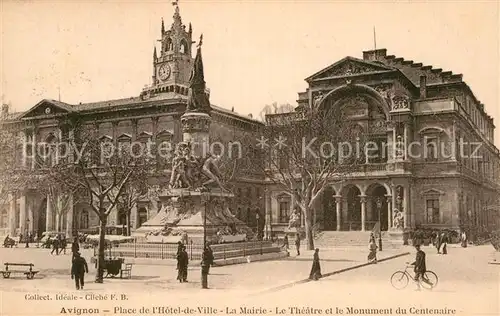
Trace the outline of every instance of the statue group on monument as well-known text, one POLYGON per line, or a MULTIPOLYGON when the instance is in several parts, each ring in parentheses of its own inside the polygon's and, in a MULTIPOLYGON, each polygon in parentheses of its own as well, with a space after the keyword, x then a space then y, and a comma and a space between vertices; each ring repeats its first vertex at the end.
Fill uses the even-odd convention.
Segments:
POLYGON ((217 165, 220 157, 212 154, 205 158, 195 157, 191 152, 189 144, 185 143, 180 143, 177 147, 172 163, 172 171, 169 184, 171 189, 178 189, 182 188, 202 191, 207 190, 209 185, 215 184, 224 191, 226 191, 221 181, 221 174, 217 165), (203 175, 208 179, 204 181, 203 175))

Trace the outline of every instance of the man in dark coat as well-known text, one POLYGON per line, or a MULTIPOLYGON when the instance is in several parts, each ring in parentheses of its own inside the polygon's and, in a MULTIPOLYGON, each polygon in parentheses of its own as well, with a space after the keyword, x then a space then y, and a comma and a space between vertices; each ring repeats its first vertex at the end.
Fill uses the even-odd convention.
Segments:
POLYGON ((207 290, 208 286, 208 276, 211 264, 212 265, 213 265, 214 259, 213 253, 209 246, 207 246, 209 245, 205 246, 204 252, 202 254, 201 268, 202 280, 202 288, 207 290))
POLYGON ((85 273, 88 273, 88 266, 86 261, 85 258, 81 257, 79 252, 75 252, 74 257, 72 261, 71 274, 71 279, 75 279, 76 289, 78 290, 83 289, 84 285, 84 277, 85 273))
POLYGON ((52 248, 53 246, 51 253, 52 254, 53 254, 55 250, 57 256, 59 253, 60 240, 59 235, 57 237, 52 240, 52 248))
POLYGON ((424 277, 424 275, 426 271, 426 261, 425 256, 426 258, 425 252, 424 252, 420 249, 420 245, 416 244, 415 247, 417 251, 416 253, 416 257, 415 261, 410 265, 414 265, 415 279, 415 280, 417 284, 417 290, 420 290, 420 281, 426 281, 424 277))
POLYGON ((178 275, 177 279, 182 283, 183 282, 187 282, 187 272, 189 260, 188 257, 185 247, 182 247, 182 248, 177 255, 177 265, 178 275))
POLYGON ((62 253, 66 254, 67 242, 66 236, 64 235, 63 235, 60 241, 60 250, 61 248, 60 252, 64 252, 62 253))
POLYGON ((309 279, 313 280, 317 280, 322 277, 320 264, 319 253, 319 249, 317 248, 316 247, 315 252, 313 258, 313 263, 310 274, 309 279))

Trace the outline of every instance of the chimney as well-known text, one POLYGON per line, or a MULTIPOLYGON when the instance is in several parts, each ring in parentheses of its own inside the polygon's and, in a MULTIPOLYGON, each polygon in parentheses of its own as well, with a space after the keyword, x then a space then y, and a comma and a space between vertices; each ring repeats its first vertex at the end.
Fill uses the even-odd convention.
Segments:
POLYGON ((420 78, 420 87, 419 85, 420 91, 420 97, 421 99, 425 99, 427 96, 427 91, 426 86, 427 82, 426 78, 427 79, 425 75, 421 75, 420 78))

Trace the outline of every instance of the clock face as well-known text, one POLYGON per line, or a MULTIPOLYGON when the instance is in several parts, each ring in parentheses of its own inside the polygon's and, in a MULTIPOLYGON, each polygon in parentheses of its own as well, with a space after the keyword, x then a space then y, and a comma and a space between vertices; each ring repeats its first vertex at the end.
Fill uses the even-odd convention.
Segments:
POLYGON ((158 72, 160 80, 165 80, 170 76, 171 70, 169 66, 165 64, 166 65, 162 65, 159 69, 159 72, 158 72))

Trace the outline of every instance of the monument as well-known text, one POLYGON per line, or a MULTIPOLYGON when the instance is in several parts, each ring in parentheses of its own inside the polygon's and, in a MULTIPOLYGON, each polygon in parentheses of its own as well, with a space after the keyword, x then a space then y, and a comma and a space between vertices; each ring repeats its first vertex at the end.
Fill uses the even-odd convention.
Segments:
POLYGON ((229 209, 229 201, 235 196, 224 187, 218 165, 220 157, 210 152, 209 147, 209 132, 211 120, 211 108, 206 88, 201 50, 202 40, 202 35, 197 46, 197 51, 190 80, 187 104, 185 112, 181 117, 183 141, 176 146, 174 156, 172 160, 172 170, 167 189, 160 194, 160 199, 165 200, 165 205, 154 218, 143 224, 144 228, 139 228, 136 232, 145 232, 153 226, 161 229, 162 242, 187 239, 186 235, 192 240, 198 242, 204 239, 210 242, 241 241, 253 238, 253 232, 246 224, 235 217, 229 209))

